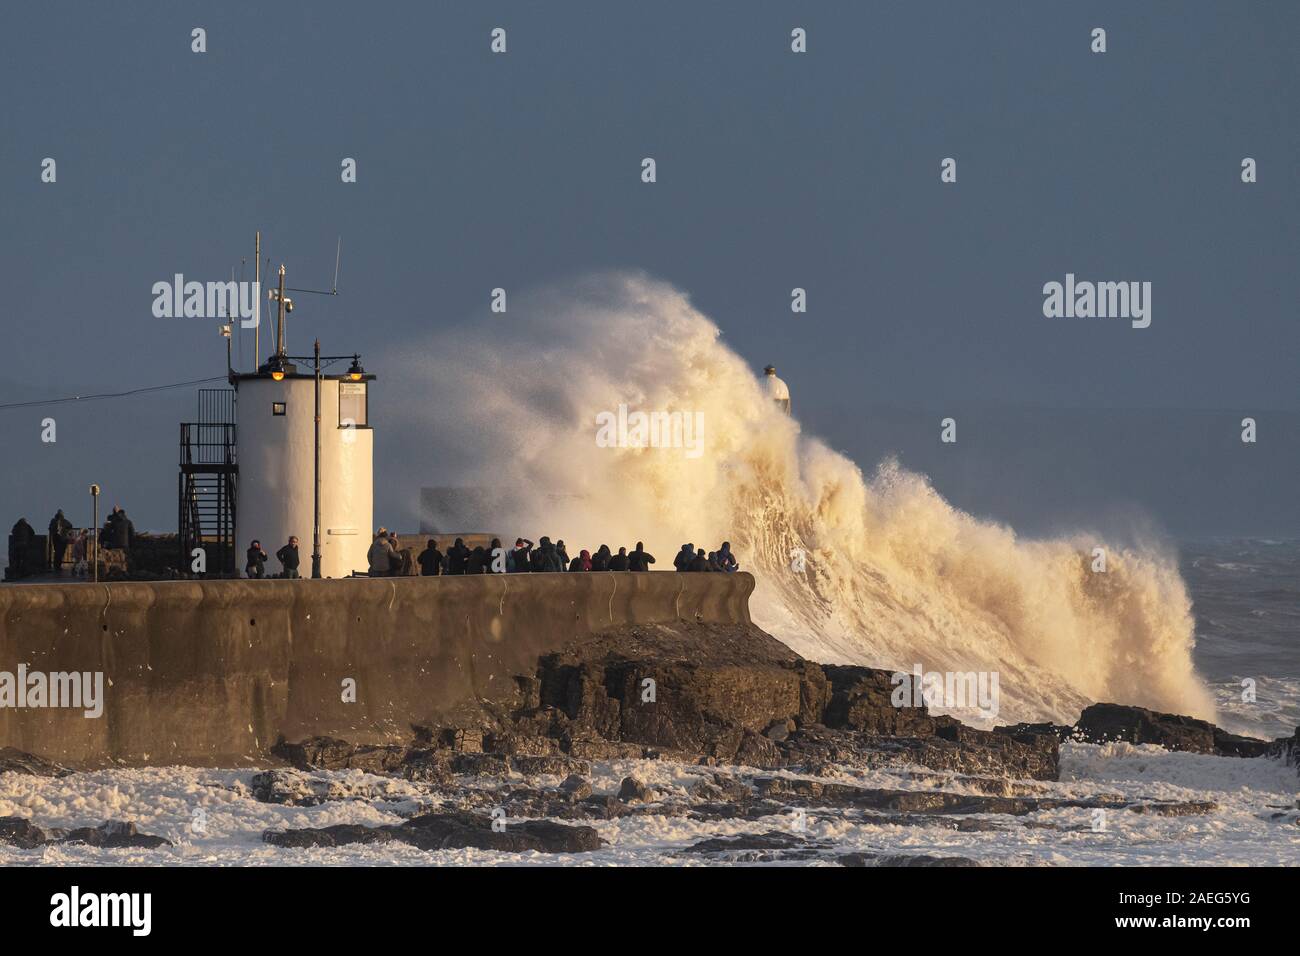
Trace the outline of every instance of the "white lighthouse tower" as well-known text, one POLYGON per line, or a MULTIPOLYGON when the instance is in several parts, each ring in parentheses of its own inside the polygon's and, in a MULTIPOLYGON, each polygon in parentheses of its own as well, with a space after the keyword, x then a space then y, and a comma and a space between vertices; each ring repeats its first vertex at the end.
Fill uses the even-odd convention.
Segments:
POLYGON ((791 410, 790 395, 788 387, 785 382, 776 375, 775 366, 769 365, 764 368, 763 388, 769 399, 773 401, 781 410, 789 414, 791 410))
POLYGON ((237 542, 244 549, 256 538, 269 555, 268 573, 279 569, 273 555, 295 535, 298 539, 301 577, 313 576, 315 554, 319 552, 319 576, 339 578, 366 569, 373 526, 373 438, 368 411, 368 387, 375 377, 363 371, 358 356, 319 356, 319 342, 312 358, 289 357, 285 350, 284 317, 294 306, 284 294, 285 270, 280 266, 278 287, 269 297, 278 303, 276 352, 255 373, 231 375, 237 392, 237 459, 240 467, 237 494, 237 542), (320 367, 350 359, 351 363, 343 372, 327 374, 320 367))

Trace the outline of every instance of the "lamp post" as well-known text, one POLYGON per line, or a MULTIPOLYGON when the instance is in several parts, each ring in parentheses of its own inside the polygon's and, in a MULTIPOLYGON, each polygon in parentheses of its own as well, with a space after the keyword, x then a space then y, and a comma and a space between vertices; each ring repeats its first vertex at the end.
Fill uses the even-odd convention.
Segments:
POLYGON ((98 576, 97 556, 98 546, 98 497, 100 493, 100 487, 96 484, 91 484, 89 491, 92 497, 92 567, 93 581, 97 584, 98 576))
POLYGON ((321 578, 321 546, 320 533, 321 511, 321 484, 320 465, 321 443, 321 384, 320 343, 318 337, 314 344, 314 375, 315 397, 314 446, 314 513, 313 532, 312 579, 321 578))
MULTIPOLYGON (((332 363, 352 359, 346 375, 352 381, 361 381, 365 374, 358 355, 344 356, 321 356, 319 339, 315 339, 312 358, 314 385, 314 468, 313 481, 314 503, 312 568, 311 577, 318 580, 321 576, 321 440, 322 360, 332 363)), ((306 357, 277 354, 268 363, 267 367, 271 370, 272 378, 278 381, 284 378, 286 368, 292 369, 291 361, 306 361, 306 357)))

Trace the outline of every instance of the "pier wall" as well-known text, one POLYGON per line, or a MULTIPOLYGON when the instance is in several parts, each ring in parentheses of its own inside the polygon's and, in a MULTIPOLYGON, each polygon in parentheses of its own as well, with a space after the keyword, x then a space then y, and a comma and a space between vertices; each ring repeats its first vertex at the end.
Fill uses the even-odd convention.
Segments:
POLYGON ((534 672, 537 657, 578 639, 623 625, 676 622, 747 623, 754 580, 749 574, 612 573, 484 575, 459 577, 319 580, 240 580, 14 585, 0 587, 0 671, 103 672, 103 715, 88 719, 80 709, 0 706, 0 747, 13 747, 73 766, 189 764, 207 766, 259 763, 281 734, 292 741, 320 733, 366 744, 409 739, 412 724, 437 725, 441 718, 478 701, 510 701, 519 693, 515 675, 534 672), (355 702, 343 701, 346 680, 355 681, 355 702))

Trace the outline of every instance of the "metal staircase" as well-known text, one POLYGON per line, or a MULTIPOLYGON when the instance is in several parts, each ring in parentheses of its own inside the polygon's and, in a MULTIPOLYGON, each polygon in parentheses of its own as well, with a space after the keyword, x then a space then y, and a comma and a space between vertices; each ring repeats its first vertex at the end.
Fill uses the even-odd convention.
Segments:
POLYGON ((178 569, 185 573, 193 573, 193 549, 202 547, 206 554, 206 577, 237 577, 236 518, 236 491, 238 468, 236 460, 234 391, 230 389, 201 389, 199 393, 199 421, 180 424, 178 569))

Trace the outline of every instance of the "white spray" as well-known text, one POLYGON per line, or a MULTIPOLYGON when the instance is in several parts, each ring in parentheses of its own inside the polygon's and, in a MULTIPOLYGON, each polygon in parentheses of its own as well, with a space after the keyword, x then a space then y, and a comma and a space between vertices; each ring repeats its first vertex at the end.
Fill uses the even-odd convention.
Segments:
MULTIPOLYGON (((933 671, 997 671, 1001 689, 1000 721, 1051 719, 1071 723, 1090 700, 1116 701, 1213 718, 1211 697, 1194 672, 1191 605, 1172 556, 1146 548, 1110 548, 1105 574, 1090 569, 1096 539, 1022 541, 1007 527, 976 519, 944 502, 923 477, 886 460, 869 479, 853 462, 800 432, 799 424, 767 401, 751 366, 721 343, 719 329, 674 288, 639 274, 599 275, 511 300, 510 312, 424 341, 386 358, 384 392, 396 397, 391 433, 402 437, 376 465, 385 483, 404 488, 452 484, 482 489, 498 508, 494 532, 563 538, 572 556, 585 547, 645 544, 663 570, 686 541, 713 551, 724 539, 759 581, 751 605, 755 621, 799 653, 816 660, 906 670, 918 663, 933 671), (622 406, 648 413, 703 415, 703 452, 694 458, 666 444, 597 443, 598 417, 622 406)), ((419 508, 413 491, 405 520, 414 526, 419 508)))

